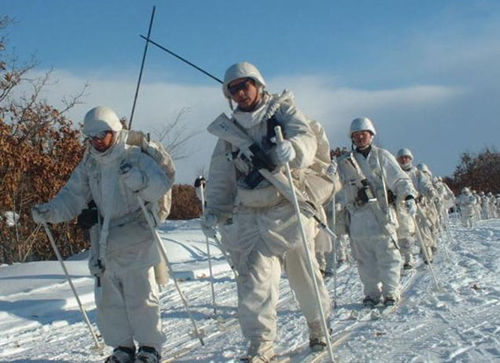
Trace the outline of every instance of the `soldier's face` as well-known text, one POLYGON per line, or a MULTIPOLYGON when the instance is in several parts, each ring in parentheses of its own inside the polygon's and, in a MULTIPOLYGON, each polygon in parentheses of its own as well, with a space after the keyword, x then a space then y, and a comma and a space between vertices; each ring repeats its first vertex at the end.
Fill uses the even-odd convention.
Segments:
POLYGON ((112 131, 108 131, 103 134, 92 137, 89 138, 91 144, 97 151, 102 152, 106 151, 112 145, 114 133, 112 131))
POLYGON ((404 155, 406 156, 401 156, 397 159, 400 165, 406 165, 410 163, 412 159, 408 156, 404 155))
POLYGON ((362 131, 357 131, 352 134, 352 140, 353 142, 358 148, 363 149, 371 145, 373 139, 373 135, 368 131, 364 130, 362 131))
POLYGON ((258 88, 255 84, 254 80, 249 78, 240 78, 233 81, 228 84, 228 89, 231 95, 233 100, 238 104, 238 108, 244 111, 251 111, 255 109, 260 100, 260 93, 258 88))

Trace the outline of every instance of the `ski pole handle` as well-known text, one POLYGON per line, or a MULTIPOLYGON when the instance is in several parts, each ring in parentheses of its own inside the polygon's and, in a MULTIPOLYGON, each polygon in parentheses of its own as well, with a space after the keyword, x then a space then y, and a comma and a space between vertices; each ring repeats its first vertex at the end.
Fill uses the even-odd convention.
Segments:
POLYGON ((276 136, 276 140, 277 144, 278 144, 282 143, 284 139, 283 136, 281 128, 282 127, 276 126, 274 129, 276 136))

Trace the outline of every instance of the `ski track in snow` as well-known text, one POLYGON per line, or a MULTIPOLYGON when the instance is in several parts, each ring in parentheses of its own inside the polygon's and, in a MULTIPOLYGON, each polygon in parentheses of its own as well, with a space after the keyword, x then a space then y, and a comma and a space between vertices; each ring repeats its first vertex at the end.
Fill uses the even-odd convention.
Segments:
MULTIPOLYGON (((462 228, 453 218, 448 240, 441 241, 433 267, 441 288, 437 291, 427 266, 420 263, 415 272, 403 276, 403 282, 407 285, 401 305, 391 314, 376 320, 361 321, 352 318, 352 311, 361 311, 362 290, 355 266, 349 265, 339 269, 337 281, 337 305, 332 314, 331 325, 334 337, 347 330, 353 331, 351 336, 335 348, 335 356, 344 362, 500 362, 500 220, 479 221, 472 229, 462 228)), ((94 344, 67 282, 56 282, 46 286, 0 296, 0 362, 102 362, 112 349, 107 346, 102 353, 93 349, 94 344)), ((198 329, 204 333, 204 347, 193 334, 193 328, 173 283, 169 284, 161 294, 162 327, 168 339, 163 350, 164 361, 187 362, 235 362, 246 353, 246 343, 237 324, 237 294, 232 272, 227 266, 221 268, 221 258, 218 254, 213 260, 219 264, 215 278, 217 322, 214 318, 209 278, 199 278, 179 283, 189 302, 198 329)), ((281 290, 278 313, 278 338, 275 349, 283 356, 295 350, 302 351, 309 338, 306 325, 284 275, 279 286, 281 290)), ((196 267, 205 258, 203 250, 204 238, 196 221, 168 223, 161 234, 176 241, 196 240, 200 242, 199 247, 185 247, 197 260, 190 264, 196 267)), ((72 278, 81 300, 94 327, 96 318, 93 300, 93 278, 76 273, 72 278)), ((326 283, 333 298, 334 281, 331 277, 326 283)), ((0 280, 8 278, 2 273, 0 280)), ((177 266, 189 266, 188 262, 177 266)), ((12 266, 0 266, 3 270, 12 266)), ((323 361, 329 361, 326 354, 323 361)))

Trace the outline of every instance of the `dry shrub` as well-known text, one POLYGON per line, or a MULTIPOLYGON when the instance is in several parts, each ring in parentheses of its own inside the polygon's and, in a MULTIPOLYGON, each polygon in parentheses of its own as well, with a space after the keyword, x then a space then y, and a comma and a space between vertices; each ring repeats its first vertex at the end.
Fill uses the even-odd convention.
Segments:
MULTIPOLYGON (((64 112, 74 106, 81 94, 67 102, 64 110, 60 111, 40 100, 40 95, 49 78, 49 73, 44 77, 32 79, 27 78, 28 72, 34 68, 34 63, 19 66, 15 59, 5 54, 5 44, 3 36, 0 40, 0 263, 9 263, 54 258, 54 254, 42 228, 37 227, 31 217, 31 206, 51 199, 64 184, 82 156, 83 151, 79 132, 75 130, 71 121, 64 116, 64 112), (8 216, 14 213, 20 217, 17 223, 10 223, 8 216), (20 85, 25 93, 13 95, 20 85)), ((82 234, 73 223, 64 223, 51 227, 63 256, 68 256, 86 247, 82 234)), ((0 31, 9 24, 9 19, 5 17, 0 19, 0 31)))
POLYGON ((173 185, 172 196, 172 207, 171 212, 168 218, 174 220, 183 220, 196 218, 200 217, 201 213, 201 204, 200 200, 196 196, 195 188, 193 186, 186 184, 173 185))

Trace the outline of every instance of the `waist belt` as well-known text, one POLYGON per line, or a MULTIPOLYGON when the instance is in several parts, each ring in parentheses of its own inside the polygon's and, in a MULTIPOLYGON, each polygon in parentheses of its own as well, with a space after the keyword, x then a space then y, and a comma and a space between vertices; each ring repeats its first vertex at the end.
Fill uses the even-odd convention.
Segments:
POLYGON ((145 219, 145 218, 141 209, 141 208, 137 209, 137 210, 127 214, 120 217, 111 219, 109 226, 110 229, 116 227, 120 227, 131 222, 136 221, 140 219, 145 219))

